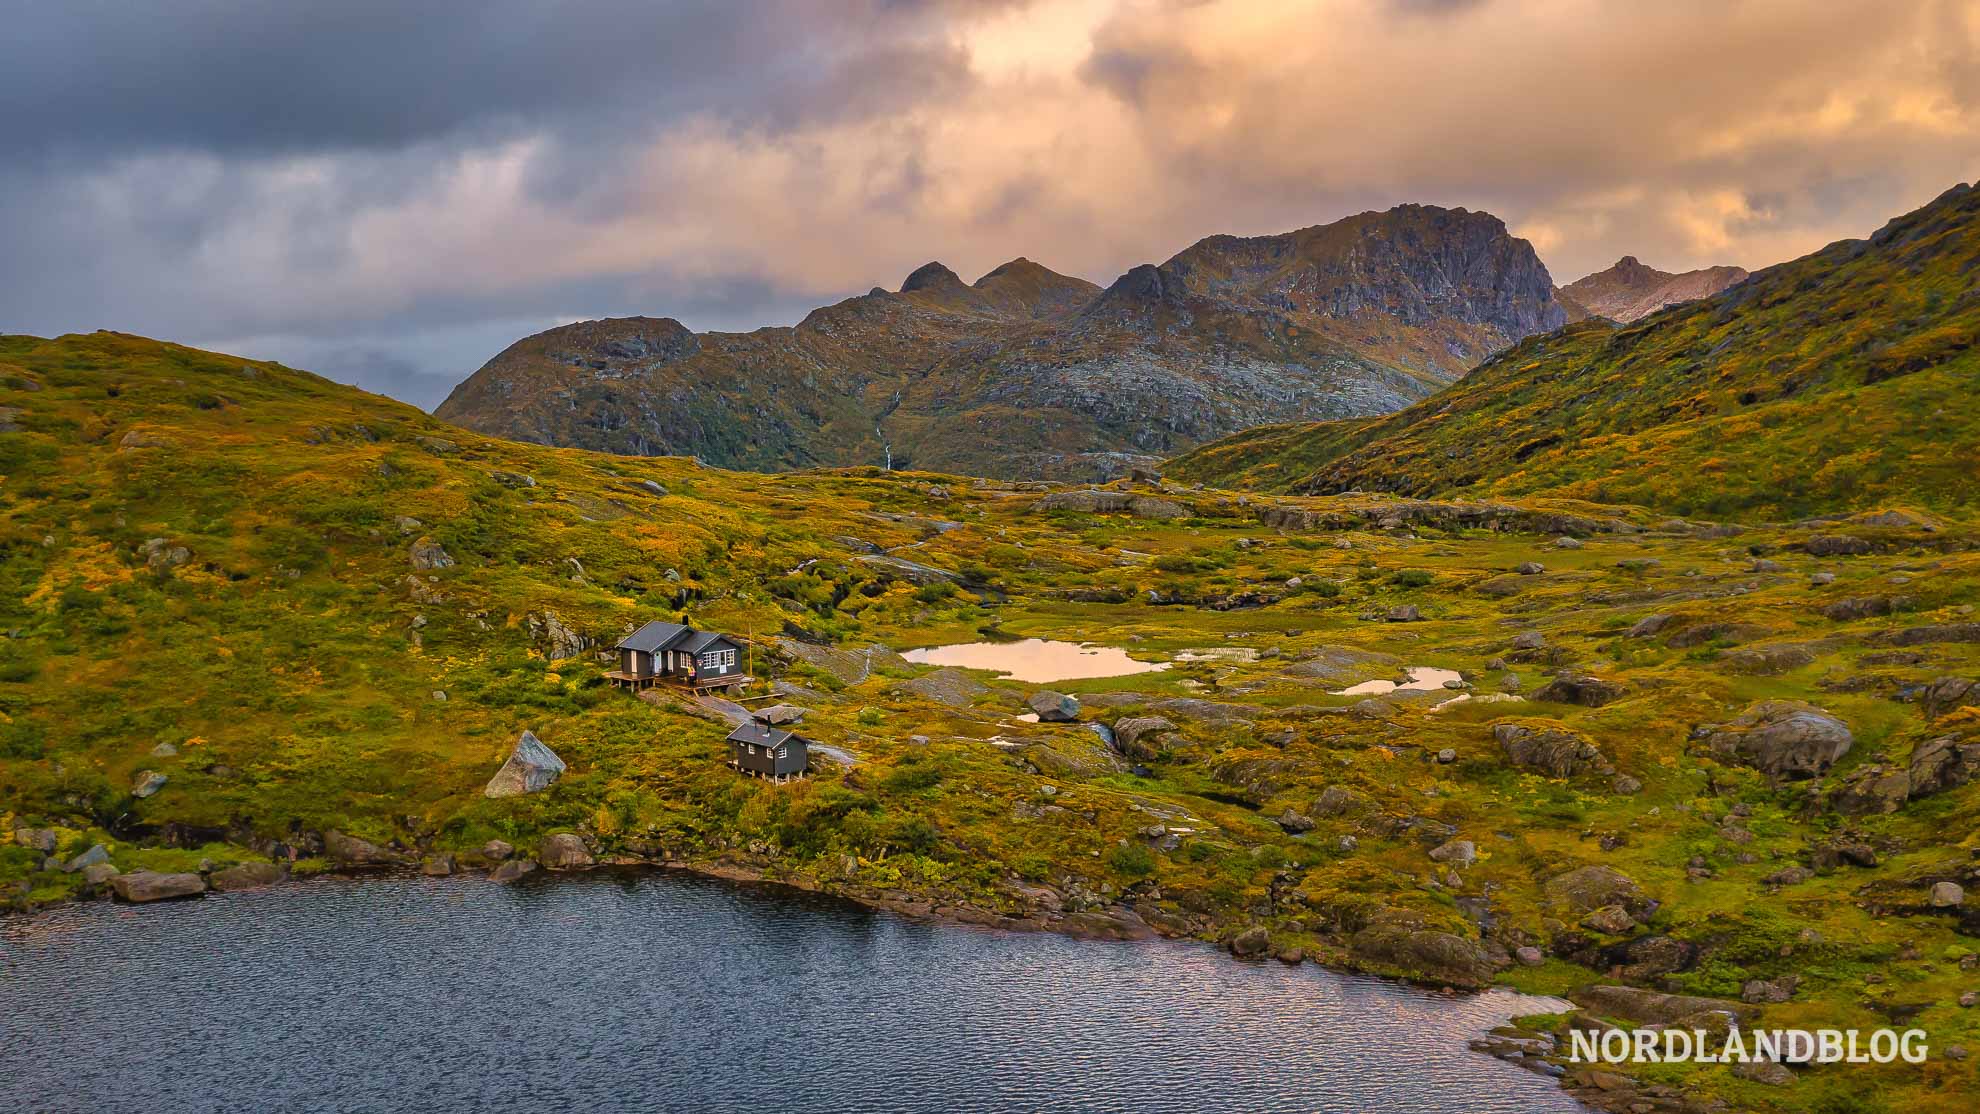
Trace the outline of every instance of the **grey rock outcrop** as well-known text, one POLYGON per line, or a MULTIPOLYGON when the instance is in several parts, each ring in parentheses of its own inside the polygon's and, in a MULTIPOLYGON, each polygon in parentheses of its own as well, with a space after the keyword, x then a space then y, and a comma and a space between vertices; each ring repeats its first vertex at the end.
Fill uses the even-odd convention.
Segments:
POLYGON ((518 796, 542 791, 554 783, 567 768, 565 762, 530 731, 524 730, 506 762, 484 788, 484 796, 491 798, 518 796))
POLYGON ((1849 752, 1855 739, 1848 725, 1820 708, 1794 701, 1763 701, 1748 708, 1731 723, 1704 730, 1705 746, 1723 758, 1752 767, 1773 776, 1792 780, 1818 776, 1849 752))

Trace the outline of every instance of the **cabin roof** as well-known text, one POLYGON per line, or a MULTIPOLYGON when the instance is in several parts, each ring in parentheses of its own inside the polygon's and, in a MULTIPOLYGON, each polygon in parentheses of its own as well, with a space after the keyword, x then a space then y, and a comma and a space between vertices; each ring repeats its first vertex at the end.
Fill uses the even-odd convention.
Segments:
POLYGON ((775 747, 792 740, 804 744, 804 739, 787 730, 783 730, 752 722, 739 726, 727 736, 727 741, 760 746, 775 747))
POLYGON ((716 632, 691 632, 689 637, 673 648, 688 653, 699 653, 719 643, 735 646, 734 642, 726 636, 716 632))
POLYGON ((655 620, 648 622, 619 643, 617 649, 654 653, 670 648, 683 637, 694 633, 687 626, 655 620))

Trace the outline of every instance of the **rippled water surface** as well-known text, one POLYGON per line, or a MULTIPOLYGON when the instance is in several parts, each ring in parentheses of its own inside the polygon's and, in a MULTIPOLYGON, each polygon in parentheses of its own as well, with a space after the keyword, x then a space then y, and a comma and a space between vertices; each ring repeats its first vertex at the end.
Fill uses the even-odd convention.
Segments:
POLYGON ((1168 664, 1138 661, 1119 648, 1034 638, 1003 642, 978 642, 909 650, 903 657, 917 663, 998 671, 1020 681, 1038 683, 1086 678, 1121 676, 1165 670, 1168 664))
POLYGON ((1100 943, 915 923, 826 899, 665 873, 539 877, 509 888, 477 879, 325 880, 156 907, 75 906, 0 925, 0 1110, 47 1111, 862 1111, 1576 1111, 1551 1082, 1466 1050, 1465 1040, 1509 1015, 1547 1005, 1502 992, 1450 1000, 1386 982, 1270 963, 1241 965, 1202 945, 1100 943))

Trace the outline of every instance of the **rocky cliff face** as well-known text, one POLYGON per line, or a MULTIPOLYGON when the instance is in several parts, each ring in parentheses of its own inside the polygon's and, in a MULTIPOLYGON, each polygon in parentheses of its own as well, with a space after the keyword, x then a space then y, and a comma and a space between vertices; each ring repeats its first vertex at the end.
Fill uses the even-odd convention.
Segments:
POLYGON ((1014 477, 1103 478, 1241 429, 1268 422, 1364 416, 1392 412, 1452 381, 1495 351, 1567 321, 1538 256, 1489 214, 1411 205, 1271 237, 1208 237, 1162 264, 1136 266, 1104 289, 1019 257, 969 284, 939 262, 915 269, 894 292, 879 289, 815 311, 794 327, 696 335, 669 318, 632 318, 578 323, 519 340, 464 382, 435 413, 466 427, 515 439, 641 455, 689 454, 721 466, 757 469, 870 464, 1014 477))
POLYGON ((1610 268, 1585 277, 1553 292, 1571 321, 1601 316, 1620 323, 1629 323, 1669 306, 1711 296, 1748 278, 1748 271, 1735 266, 1719 266, 1680 273, 1665 273, 1640 263, 1634 256, 1625 256, 1610 268))

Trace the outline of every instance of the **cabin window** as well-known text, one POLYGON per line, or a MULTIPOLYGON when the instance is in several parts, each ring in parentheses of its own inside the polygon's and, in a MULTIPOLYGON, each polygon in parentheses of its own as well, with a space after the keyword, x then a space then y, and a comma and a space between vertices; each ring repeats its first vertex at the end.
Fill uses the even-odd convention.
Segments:
POLYGON ((709 653, 701 656, 700 663, 702 668, 711 670, 726 669, 734 666, 736 659, 736 652, 732 650, 724 650, 709 653))
POLYGON ((773 756, 778 759, 782 759, 787 757, 787 748, 779 746, 776 750, 773 756))

